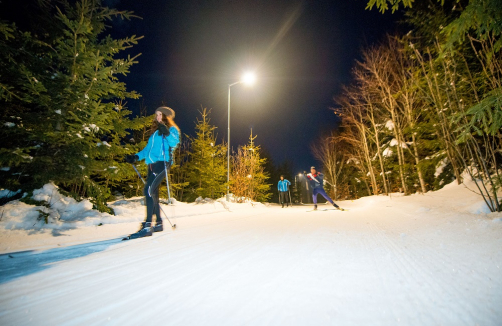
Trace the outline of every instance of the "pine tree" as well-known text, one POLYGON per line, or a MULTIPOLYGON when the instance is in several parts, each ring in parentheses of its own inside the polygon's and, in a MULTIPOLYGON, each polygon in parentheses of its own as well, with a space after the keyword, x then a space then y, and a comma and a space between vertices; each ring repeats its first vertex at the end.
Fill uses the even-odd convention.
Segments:
POLYGON ((253 136, 252 131, 251 132, 249 142, 246 146, 240 146, 232 158, 232 165, 230 185, 230 190, 239 203, 248 199, 261 202, 267 201, 271 197, 270 188, 271 185, 266 183, 270 176, 264 170, 266 159, 260 157, 260 146, 256 146, 254 142, 257 136, 253 136))
POLYGON ((189 165, 191 155, 190 150, 190 140, 185 137, 181 141, 173 153, 174 158, 170 173, 170 179, 171 195, 179 201, 185 201, 185 191, 189 186, 189 180, 188 182, 190 163, 189 165))
POLYGON ((193 138, 189 137, 191 144, 191 157, 187 168, 189 173, 188 178, 192 189, 191 196, 187 199, 192 200, 198 197, 209 198, 215 199, 221 197, 226 191, 226 152, 227 148, 224 143, 216 144, 217 136, 215 132, 217 127, 211 125, 209 116, 211 111, 205 108, 200 111, 201 119, 197 119, 196 126, 196 136, 193 138))
POLYGON ((140 38, 135 36, 117 40, 106 34, 106 22, 115 17, 126 19, 133 17, 132 12, 115 10, 102 6, 100 0, 82 0, 72 4, 65 1, 55 2, 45 2, 31 31, 21 31, 14 25, 3 22, 0 26, 1 39, 0 44, 0 103, 2 107, 0 121, 3 127, 0 135, 5 142, 0 152, 0 166, 11 168, 2 175, 1 187, 33 189, 51 181, 78 196, 89 197, 99 210, 108 210, 105 203, 110 197, 112 188, 135 175, 134 171, 121 160, 125 154, 136 151, 140 145, 121 144, 129 130, 140 129, 150 118, 140 118, 132 120, 127 116, 132 113, 125 108, 125 99, 140 97, 133 91, 127 91, 125 83, 119 81, 118 76, 127 74, 137 57, 120 58, 117 54, 135 45, 140 38))

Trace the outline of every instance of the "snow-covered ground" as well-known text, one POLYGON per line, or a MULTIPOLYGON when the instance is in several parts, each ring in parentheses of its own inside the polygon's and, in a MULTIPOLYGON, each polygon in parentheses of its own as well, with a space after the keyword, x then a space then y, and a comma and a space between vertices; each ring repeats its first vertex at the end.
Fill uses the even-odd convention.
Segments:
POLYGON ((76 203, 58 195, 50 185, 38 194, 63 205, 48 208, 49 225, 37 220, 38 213, 34 207, 15 201, 3 206, 0 225, 0 292, 0 325, 361 325, 502 325, 502 213, 488 213, 481 198, 462 185, 450 184, 440 191, 410 196, 376 196, 338 203, 350 210, 343 212, 334 210, 307 212, 312 207, 302 206, 281 209, 279 205, 231 204, 226 209, 222 202, 199 204, 178 203, 163 208, 177 227, 147 238, 120 242, 121 237, 135 230, 145 214, 139 198, 111 203, 117 217, 92 211, 87 203, 76 203))

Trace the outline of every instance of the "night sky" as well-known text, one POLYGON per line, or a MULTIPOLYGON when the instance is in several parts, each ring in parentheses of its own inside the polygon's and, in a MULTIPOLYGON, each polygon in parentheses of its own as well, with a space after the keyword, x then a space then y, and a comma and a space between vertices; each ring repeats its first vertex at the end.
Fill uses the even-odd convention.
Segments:
POLYGON ((245 70, 254 70, 257 75, 257 82, 252 88, 239 83, 231 88, 231 144, 233 148, 247 143, 251 127, 257 136, 256 142, 271 153, 274 163, 279 164, 286 160, 292 162, 296 172, 306 170, 315 163, 310 147, 321 135, 336 127, 338 121, 330 107, 334 107, 333 97, 340 93, 341 85, 350 83, 350 71, 362 48, 380 41, 385 33, 396 31, 401 16, 389 13, 382 14, 376 10, 365 10, 367 0, 310 1, 272 0, 245 1, 205 0, 196 1, 184 0, 105 0, 104 4, 114 8, 130 10, 142 18, 129 21, 115 20, 112 24, 114 36, 144 35, 144 39, 131 49, 130 54, 143 53, 124 80, 129 88, 142 94, 140 101, 129 100, 129 109, 137 113, 141 104, 146 106, 150 115, 162 103, 176 110, 176 120, 182 132, 193 136, 195 123, 201 107, 212 109, 211 122, 216 125, 219 139, 227 138, 228 85, 239 80, 245 70))

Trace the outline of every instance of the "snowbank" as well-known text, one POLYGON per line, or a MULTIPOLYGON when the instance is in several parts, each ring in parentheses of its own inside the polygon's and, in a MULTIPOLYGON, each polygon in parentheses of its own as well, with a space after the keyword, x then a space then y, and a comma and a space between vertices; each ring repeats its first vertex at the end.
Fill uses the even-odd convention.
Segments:
MULTIPOLYGON (((58 187, 53 184, 46 184, 41 188, 34 191, 31 199, 39 201, 40 205, 30 205, 18 200, 11 201, 0 208, 0 252, 10 252, 18 250, 47 248, 53 246, 60 246, 98 240, 120 237, 135 231, 139 223, 145 219, 145 209, 143 196, 118 200, 107 205, 114 210, 115 215, 100 212, 94 209, 92 203, 88 200, 77 201, 60 193, 58 187)), ((244 210, 257 206, 263 206, 262 204, 253 202, 244 204, 228 203, 222 198, 215 200, 201 198, 195 203, 183 203, 172 199, 173 205, 166 205, 167 201, 161 199, 161 207, 170 220, 187 217, 244 210)), ((2 194, 9 193, 9 190, 2 190, 2 194)), ((165 216, 163 213, 163 218, 166 224, 165 216)))
MULTIPOLYGON (((92 209, 92 204, 87 200, 78 202, 72 198, 62 195, 54 184, 47 184, 33 193, 33 199, 47 204, 38 206, 27 204, 18 200, 11 201, 3 206, 0 213, 0 252, 8 252, 45 246, 58 246, 94 240, 100 240, 123 236, 134 231, 139 223, 144 220, 145 208, 142 196, 114 201, 107 204, 114 210, 115 216, 92 209)), ((501 213, 491 213, 482 198, 473 192, 476 185, 466 177, 464 184, 458 185, 454 182, 437 191, 408 196, 398 193, 394 193, 387 196, 382 195, 365 197, 354 201, 338 202, 342 207, 347 207, 354 211, 366 210, 370 212, 375 208, 396 208, 405 212, 417 214, 417 216, 432 214, 458 215, 470 214, 472 219, 479 218, 489 219, 496 223, 502 223, 501 213)), ((173 205, 161 205, 170 222, 176 224, 176 219, 203 216, 210 218, 212 214, 221 214, 247 212, 254 209, 268 207, 260 203, 252 202, 241 203, 227 202, 224 197, 216 200, 199 198, 195 203, 186 203, 173 201, 173 205)), ((164 224, 167 222, 163 213, 164 224)))
POLYGON ((32 230, 55 229, 66 229, 93 225, 97 225, 105 220, 110 221, 112 216, 107 213, 103 213, 93 210, 93 204, 88 200, 83 200, 79 202, 72 198, 62 195, 54 184, 46 184, 41 188, 34 191, 31 199, 42 202, 39 206, 27 204, 18 200, 11 201, 2 207, 2 219, 0 222, 0 229, 5 229, 10 230, 15 229, 32 230))

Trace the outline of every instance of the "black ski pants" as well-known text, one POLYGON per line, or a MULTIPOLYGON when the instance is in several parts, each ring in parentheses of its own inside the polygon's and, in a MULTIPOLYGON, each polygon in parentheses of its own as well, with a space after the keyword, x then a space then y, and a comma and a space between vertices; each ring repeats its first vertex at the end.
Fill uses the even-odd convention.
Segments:
POLYGON ((284 204, 289 205, 288 194, 288 192, 286 191, 279 191, 279 195, 280 203, 284 205, 284 204))
POLYGON ((146 205, 147 213, 145 222, 152 222, 152 217, 154 213, 156 216, 156 224, 162 223, 162 220, 160 212, 159 195, 159 188, 162 181, 166 177, 165 167, 167 167, 167 171, 169 174, 170 167, 170 163, 161 161, 159 161, 148 165, 148 174, 146 182, 144 189, 144 193, 146 205))

